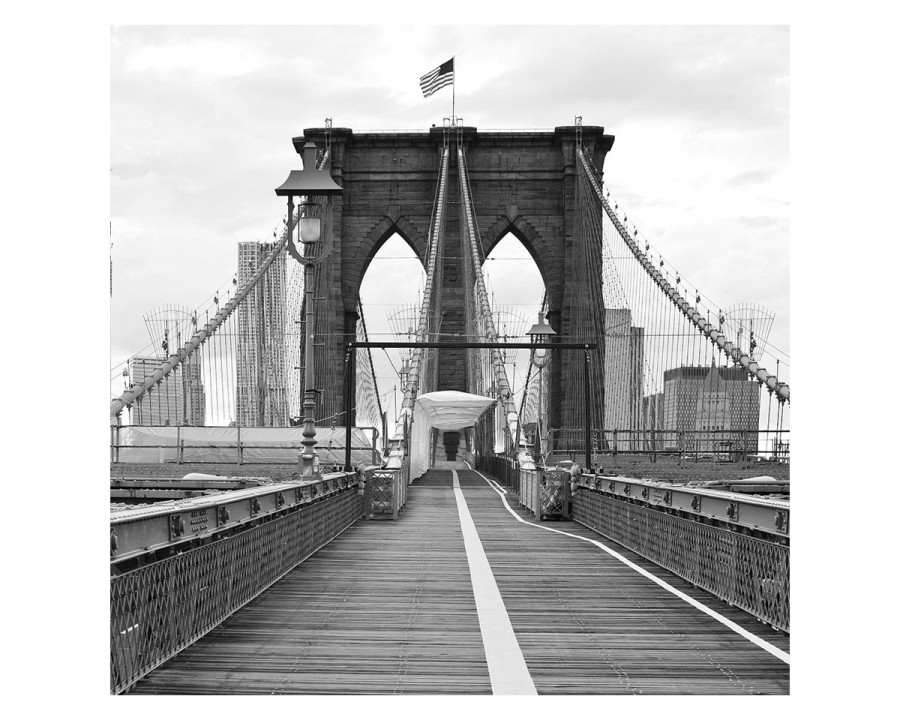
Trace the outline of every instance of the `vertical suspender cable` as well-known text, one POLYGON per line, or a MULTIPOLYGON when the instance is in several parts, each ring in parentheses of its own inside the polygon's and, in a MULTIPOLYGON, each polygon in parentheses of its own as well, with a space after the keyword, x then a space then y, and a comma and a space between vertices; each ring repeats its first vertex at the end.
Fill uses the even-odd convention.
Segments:
MULTIPOLYGON (((422 299, 416 342, 426 342, 433 307, 435 276, 438 252, 442 235, 445 205, 445 193, 448 170, 449 151, 446 146, 442 152, 438 186, 436 192, 436 198, 431 227, 429 233, 427 254, 426 281, 422 299)), ((397 434, 402 428, 407 416, 412 420, 411 413, 420 385, 424 361, 424 350, 418 349, 410 354, 410 372, 401 407, 400 416, 397 421, 397 434)))
MULTIPOLYGON (((480 263, 479 240, 476 231, 475 218, 470 194, 468 177, 462 144, 458 144, 457 152, 461 198, 465 215, 465 227, 468 238, 468 248, 475 278, 477 299, 479 305, 478 312, 485 324, 486 335, 490 342, 496 342, 497 337, 480 263)), ((500 404, 504 411, 504 422, 510 431, 512 440, 515 432, 513 425, 518 426, 518 414, 511 393, 499 349, 493 348, 491 352, 494 370, 498 378, 498 390, 500 397, 500 404)))
MULTIPOLYGON (((663 282, 659 272, 642 256, 634 243, 628 238, 627 233, 617 218, 613 217, 606 201, 593 174, 589 172, 588 176, 596 194, 631 251, 640 262, 669 299, 697 327, 714 343, 723 350, 736 364, 740 364, 752 377, 775 391, 780 398, 790 401, 790 387, 785 383, 779 383, 776 377, 766 372, 752 357, 741 351, 740 347, 727 340, 721 332, 714 329, 708 323, 703 321, 699 312, 688 303, 668 283, 663 282)), ((577 153, 580 160, 587 168, 587 161, 580 148, 577 153)))

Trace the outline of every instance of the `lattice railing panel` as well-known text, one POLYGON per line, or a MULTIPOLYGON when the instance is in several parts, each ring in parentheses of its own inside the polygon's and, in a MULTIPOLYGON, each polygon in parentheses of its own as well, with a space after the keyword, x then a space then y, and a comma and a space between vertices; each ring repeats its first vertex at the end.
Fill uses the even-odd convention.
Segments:
POLYGON ((111 692, 123 692, 149 672, 220 624, 224 619, 261 593, 307 557, 362 517, 364 500, 354 487, 283 517, 230 537, 113 578, 110 583, 111 638, 111 692))
POLYGON ((393 514, 394 500, 394 491, 396 483, 396 476, 399 472, 399 469, 395 470, 374 470, 371 474, 371 514, 393 514))
POLYGON ((784 545, 701 523, 609 497, 599 492, 579 488, 573 497, 572 518, 636 552, 651 561, 785 632, 790 630, 789 605, 789 547, 784 545))
POLYGON ((369 517, 387 516, 396 519, 406 503, 407 489, 409 482, 409 461, 405 460, 401 467, 382 469, 373 469, 366 472, 367 482, 371 490, 370 499, 369 517))
POLYGON ((541 512, 542 516, 557 516, 562 517, 565 513, 565 483, 567 480, 560 474, 544 472, 541 475, 540 491, 541 497, 541 512))

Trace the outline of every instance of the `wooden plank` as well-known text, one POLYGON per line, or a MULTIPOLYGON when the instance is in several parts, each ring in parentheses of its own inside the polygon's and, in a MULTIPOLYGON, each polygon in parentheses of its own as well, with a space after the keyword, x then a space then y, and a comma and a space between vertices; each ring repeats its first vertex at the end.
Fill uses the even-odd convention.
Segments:
POLYGON ((362 522, 320 551, 225 623, 137 684, 132 693, 273 693, 330 694, 417 693, 490 693, 490 685, 455 500, 449 488, 435 492, 411 493, 406 511, 395 522, 362 522))
MULTIPOLYGON (((132 693, 203 694, 488 694, 491 690, 450 472, 438 470, 410 488, 407 509, 391 522, 361 521, 219 627, 136 685, 132 693)), ((589 543, 517 522, 478 474, 459 471, 460 484, 534 683, 540 694, 788 694, 790 667, 589 543)), ((598 539, 679 589, 787 651, 790 639, 578 524, 562 521, 542 524, 577 535, 598 539)))
MULTIPOLYGON (((463 489, 538 692, 542 694, 785 694, 789 692, 789 666, 589 543, 520 523, 508 512, 493 489, 472 484, 463 489)), ((573 534, 598 539, 681 590, 709 605, 730 619, 744 623, 778 647, 788 650, 788 639, 618 545, 575 523, 564 521, 543 524, 573 534)), ((519 517, 533 521, 523 510, 519 517)), ((514 497, 508 505, 519 508, 514 497)))

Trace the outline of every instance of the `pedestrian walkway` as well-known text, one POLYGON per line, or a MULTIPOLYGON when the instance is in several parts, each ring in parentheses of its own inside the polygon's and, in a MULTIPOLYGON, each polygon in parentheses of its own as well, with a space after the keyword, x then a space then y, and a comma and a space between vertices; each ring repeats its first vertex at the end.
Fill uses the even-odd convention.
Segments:
POLYGON ((518 503, 472 470, 453 467, 431 470, 411 486, 406 507, 397 521, 361 521, 203 638, 138 683, 132 693, 469 694, 785 694, 789 693, 789 639, 574 522, 537 523, 518 511, 518 503))

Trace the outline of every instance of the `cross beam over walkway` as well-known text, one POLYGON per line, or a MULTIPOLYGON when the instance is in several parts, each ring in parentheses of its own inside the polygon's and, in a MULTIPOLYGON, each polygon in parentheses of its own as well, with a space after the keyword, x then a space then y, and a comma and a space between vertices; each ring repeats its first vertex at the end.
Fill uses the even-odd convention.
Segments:
POLYGON ((537 526, 504 500, 504 491, 461 463, 431 470, 411 487, 406 511, 393 523, 362 522, 333 541, 212 632, 140 681, 133 693, 356 694, 405 693, 498 694, 788 694, 790 639, 578 524, 564 521, 537 526))

